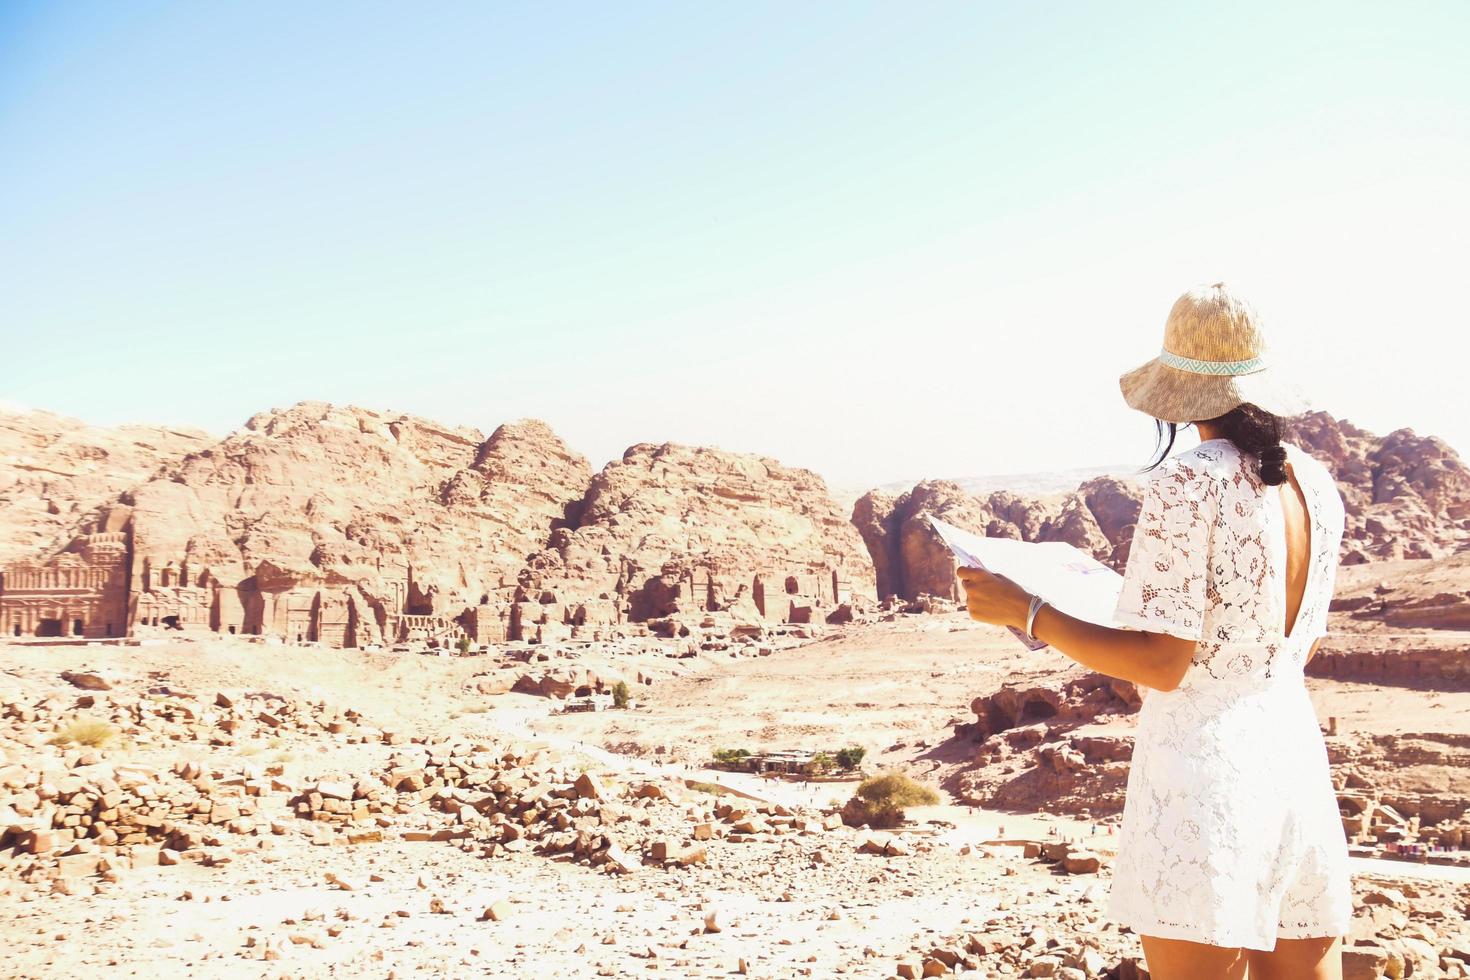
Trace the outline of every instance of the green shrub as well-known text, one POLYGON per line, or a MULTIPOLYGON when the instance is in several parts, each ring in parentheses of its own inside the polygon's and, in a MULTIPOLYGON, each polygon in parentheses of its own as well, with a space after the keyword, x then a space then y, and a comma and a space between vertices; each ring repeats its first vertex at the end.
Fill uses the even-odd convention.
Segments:
POLYGON ((872 804, 883 805, 893 805, 901 807, 935 805, 941 800, 935 790, 916 781, 900 771, 889 771, 865 779, 857 786, 856 795, 872 804))
POLYGON ((467 635, 460 635, 457 645, 459 653, 462 655, 468 654, 471 647, 471 641, 467 635))
POLYGON ((865 748, 853 746, 839 750, 836 754, 836 763, 842 770, 851 770, 857 768, 861 763, 866 753, 865 748))
POLYGON ((812 770, 816 773, 824 773, 832 769, 836 763, 835 759, 829 754, 825 752, 819 752, 813 757, 812 764, 812 770))
POLYGON ((691 790, 717 796, 732 793, 728 789, 717 784, 700 781, 691 781, 686 784, 691 790))
POLYGON ((865 825, 872 829, 892 829, 902 824, 905 814, 901 807, 875 805, 854 796, 843 806, 841 814, 844 823, 853 827, 865 825))
POLYGON ((615 708, 626 709, 629 702, 629 690, 625 681, 619 680, 614 685, 612 689, 613 704, 615 708))
POLYGON ((937 804, 941 800, 934 789, 917 782, 901 772, 891 771, 868 778, 859 784, 855 794, 843 807, 842 816, 845 823, 854 826, 865 824, 872 828, 889 828, 897 826, 904 820, 904 808, 937 804))

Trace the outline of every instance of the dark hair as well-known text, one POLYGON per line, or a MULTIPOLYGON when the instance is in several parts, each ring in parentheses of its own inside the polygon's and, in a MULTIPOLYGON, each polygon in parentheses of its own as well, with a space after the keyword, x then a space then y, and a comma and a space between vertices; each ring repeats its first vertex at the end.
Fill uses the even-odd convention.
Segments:
MULTIPOLYGON (((1282 424, 1279 417, 1251 403, 1243 403, 1225 414, 1206 421, 1220 433, 1220 437, 1228 439, 1242 452, 1256 459, 1261 480, 1268 485, 1277 485, 1286 482, 1285 466, 1286 452, 1281 444, 1282 424)), ((1157 434, 1157 458, 1141 471, 1146 472, 1155 468, 1170 454, 1179 429, 1178 423, 1155 419, 1157 434)))

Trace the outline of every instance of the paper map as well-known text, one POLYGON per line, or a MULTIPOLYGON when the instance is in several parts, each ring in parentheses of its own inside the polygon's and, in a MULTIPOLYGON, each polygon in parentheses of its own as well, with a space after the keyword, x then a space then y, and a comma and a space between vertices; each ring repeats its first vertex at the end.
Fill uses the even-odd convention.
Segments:
MULTIPOLYGON (((953 554, 961 567, 982 568, 1010 579, 1028 591, 1039 595, 1055 608, 1081 620, 1107 626, 1118 626, 1113 617, 1121 589, 1122 576, 1087 553, 1063 542, 1023 542, 1007 538, 984 537, 964 530, 930 516, 929 521, 953 554)), ((1012 632, 1031 650, 1040 650, 1048 644, 1028 641, 1021 630, 1012 628, 1012 632)))

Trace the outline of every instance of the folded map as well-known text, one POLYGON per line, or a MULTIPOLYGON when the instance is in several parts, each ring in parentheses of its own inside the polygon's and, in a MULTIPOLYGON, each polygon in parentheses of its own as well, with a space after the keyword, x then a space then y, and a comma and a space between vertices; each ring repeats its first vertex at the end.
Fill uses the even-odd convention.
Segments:
MULTIPOLYGON (((1122 576, 1089 554, 1063 542, 1024 542, 1012 539, 977 535, 930 516, 929 521, 953 554, 961 567, 982 568, 1010 579, 1029 592, 1039 595, 1055 608, 1078 619, 1101 625, 1117 626, 1114 615, 1122 585, 1122 576)), ((1013 628, 1012 632, 1034 651, 1048 644, 1028 641, 1022 631, 1013 628)))

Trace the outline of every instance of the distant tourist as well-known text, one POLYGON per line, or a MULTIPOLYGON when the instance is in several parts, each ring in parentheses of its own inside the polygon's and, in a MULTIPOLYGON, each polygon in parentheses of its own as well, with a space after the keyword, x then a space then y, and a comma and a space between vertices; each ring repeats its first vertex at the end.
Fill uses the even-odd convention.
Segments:
MULTIPOLYGON (((1125 402, 1155 420, 1159 447, 1145 479, 1112 626, 1089 623, 1062 612, 1008 578, 975 567, 960 570, 972 619, 1013 628, 1100 673, 1134 682, 1143 694, 1106 918, 1138 933, 1153 976, 1215 979, 1242 976, 1340 977, 1340 938, 1350 930, 1352 904, 1346 840, 1320 728, 1302 674, 1325 634, 1345 522, 1344 503, 1329 468, 1283 437, 1283 418, 1308 407, 1298 392, 1277 377, 1282 368, 1268 359, 1257 312, 1221 282, 1189 290, 1173 304, 1158 355, 1119 378, 1125 402), (1172 452, 1178 431, 1193 425, 1199 446, 1172 452)), ((1066 356, 1038 337, 1036 364, 1066 356)), ((1079 430, 1057 445, 1086 443, 1087 433, 1079 430)))

